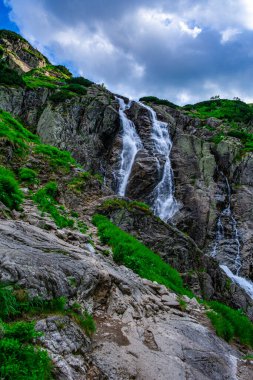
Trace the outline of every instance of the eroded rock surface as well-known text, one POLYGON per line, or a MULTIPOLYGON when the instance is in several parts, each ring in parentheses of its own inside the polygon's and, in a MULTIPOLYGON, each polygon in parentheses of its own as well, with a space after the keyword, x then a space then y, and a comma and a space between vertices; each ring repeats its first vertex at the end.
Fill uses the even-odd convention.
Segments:
MULTIPOLYGON (((41 344, 48 349, 55 365, 55 375, 57 379, 151 379, 211 379, 244 379, 246 369, 239 368, 241 353, 215 336, 202 308, 196 301, 185 298, 188 309, 182 313, 175 294, 170 292, 163 286, 141 279, 126 268, 116 266, 112 260, 90 250, 74 246, 56 237, 53 232, 44 231, 39 228, 22 221, 1 220, 0 229, 1 252, 0 275, 1 280, 9 280, 26 288, 31 296, 39 295, 48 298, 55 296, 66 296, 70 302, 77 301, 94 314, 97 324, 97 332, 91 340, 86 337, 83 332, 68 316, 52 316, 37 321, 37 328, 45 333, 41 340, 41 344), (69 280, 71 276, 75 282, 69 280)), ((253 373, 252 368, 247 366, 248 373, 253 373)))

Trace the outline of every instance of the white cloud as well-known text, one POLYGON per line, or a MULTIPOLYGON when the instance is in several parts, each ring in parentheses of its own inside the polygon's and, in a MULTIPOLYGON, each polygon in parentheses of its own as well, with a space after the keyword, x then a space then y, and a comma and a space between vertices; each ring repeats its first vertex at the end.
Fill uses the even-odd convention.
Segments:
POLYGON ((221 43, 224 44, 235 39, 236 36, 241 33, 238 29, 234 28, 228 28, 220 32, 221 36, 221 43))
POLYGON ((23 35, 54 62, 71 65, 75 72, 98 82, 103 82, 113 91, 135 97, 145 95, 154 95, 168 98, 174 102, 187 103, 209 97, 218 93, 222 96, 228 94, 251 97, 251 90, 248 85, 253 73, 251 62, 252 50, 250 41, 253 28, 253 0, 177 0, 159 0, 155 2, 151 0, 128 1, 110 0, 106 6, 100 1, 76 0, 5 0, 12 8, 11 17, 17 24, 23 35), (237 40, 242 43, 233 44, 237 40))
POLYGON ((194 28, 190 28, 185 22, 181 21, 179 21, 179 26, 181 30, 187 34, 188 34, 194 38, 195 38, 201 33, 202 29, 196 26, 194 28))

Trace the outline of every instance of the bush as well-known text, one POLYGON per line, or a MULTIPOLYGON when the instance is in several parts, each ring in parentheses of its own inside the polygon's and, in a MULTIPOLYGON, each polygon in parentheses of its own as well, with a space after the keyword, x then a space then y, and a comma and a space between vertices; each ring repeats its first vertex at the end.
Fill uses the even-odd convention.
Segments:
POLYGON ((47 380, 52 379, 51 373, 52 367, 51 359, 49 358, 48 353, 44 350, 35 347, 29 344, 25 344, 17 339, 5 338, 0 340, 0 375, 1 379, 12 380, 16 379, 21 380, 47 380))
POLYGON ((34 170, 27 168, 23 167, 25 168, 20 168, 19 173, 19 179, 24 182, 27 182, 29 184, 33 184, 37 182, 37 174, 34 170))
POLYGON ((14 174, 9 170, 3 167, 0 167, 0 201, 7 207, 11 209, 14 209, 18 210, 20 206, 23 201, 23 194, 19 188, 19 185, 15 178, 14 174))
POLYGON ((6 66, 8 65, 5 64, 0 62, 0 84, 10 85, 14 85, 21 86, 21 87, 25 86, 25 83, 20 75, 14 70, 6 66))
POLYGON ((59 70, 64 74, 71 77, 72 75, 72 73, 63 65, 56 65, 55 68, 59 70))
POLYGON ((141 101, 143 101, 147 103, 153 103, 159 105, 165 105, 170 107, 175 109, 180 107, 171 102, 165 99, 160 99, 154 96, 147 96, 139 99, 141 101))
POLYGON ((56 104, 56 105, 71 99, 75 96, 76 96, 75 93, 64 90, 61 90, 56 92, 49 97, 49 100, 56 104))
POLYGON ((71 84, 70 83, 67 87, 67 91, 68 90, 77 94, 81 95, 85 95, 87 94, 87 90, 84 86, 77 84, 73 84, 75 83, 71 84))
POLYGON ((68 78, 67 83, 71 84, 75 84, 82 85, 86 87, 89 87, 93 85, 95 83, 85 78, 81 77, 73 77, 69 79, 68 78))
POLYGON ((186 294, 190 296, 193 294, 183 287, 183 282, 178 272, 169 265, 167 264, 157 255, 132 236, 123 231, 108 220, 105 216, 99 215, 95 215, 93 218, 94 225, 97 226, 100 239, 105 244, 109 244, 112 248, 113 254, 113 258, 118 264, 122 264, 128 267, 138 274, 139 276, 164 285, 179 294, 186 294))

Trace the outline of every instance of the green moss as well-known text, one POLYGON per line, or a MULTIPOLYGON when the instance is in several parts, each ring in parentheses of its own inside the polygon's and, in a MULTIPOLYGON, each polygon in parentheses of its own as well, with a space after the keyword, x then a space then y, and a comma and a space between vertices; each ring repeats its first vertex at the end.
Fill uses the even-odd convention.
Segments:
POLYGON ((142 277, 162 284, 179 294, 186 294, 191 295, 191 292, 183 287, 183 282, 178 272, 169 265, 167 264, 157 255, 132 236, 123 231, 108 220, 105 216, 99 215, 95 215, 93 218, 93 223, 97 226, 100 239, 101 239, 102 243, 110 245, 112 248, 114 261, 120 264, 122 264, 128 267, 142 277))

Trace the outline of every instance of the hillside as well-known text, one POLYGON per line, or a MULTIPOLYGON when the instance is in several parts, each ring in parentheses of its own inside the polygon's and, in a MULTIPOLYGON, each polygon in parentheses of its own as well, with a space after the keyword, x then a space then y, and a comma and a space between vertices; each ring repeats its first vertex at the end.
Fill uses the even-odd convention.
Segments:
POLYGON ((253 374, 253 269, 252 250, 253 198, 252 107, 239 100, 216 99, 183 107, 150 96, 133 103, 82 77, 74 78, 66 67, 53 65, 18 34, 0 30, 0 268, 1 331, 0 352, 0 377, 4 379, 158 379, 250 379, 253 374))

